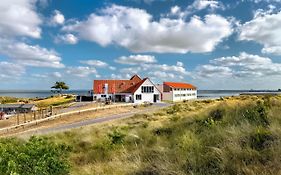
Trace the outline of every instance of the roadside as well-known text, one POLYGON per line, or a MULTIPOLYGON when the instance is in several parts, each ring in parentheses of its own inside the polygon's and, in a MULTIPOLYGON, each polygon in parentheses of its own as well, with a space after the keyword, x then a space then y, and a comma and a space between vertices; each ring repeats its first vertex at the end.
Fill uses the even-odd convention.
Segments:
POLYGON ((65 117, 37 125, 24 130, 16 130, 8 134, 2 135, 2 137, 13 136, 28 137, 34 135, 42 135, 51 133, 56 132, 60 132, 75 128, 77 128, 98 123, 108 122, 109 121, 118 119, 122 119, 134 116, 136 114, 148 113, 156 111, 162 108, 170 106, 172 104, 160 103, 147 107, 141 107, 135 108, 131 107, 111 109, 100 111, 92 112, 92 113, 76 115, 65 117))

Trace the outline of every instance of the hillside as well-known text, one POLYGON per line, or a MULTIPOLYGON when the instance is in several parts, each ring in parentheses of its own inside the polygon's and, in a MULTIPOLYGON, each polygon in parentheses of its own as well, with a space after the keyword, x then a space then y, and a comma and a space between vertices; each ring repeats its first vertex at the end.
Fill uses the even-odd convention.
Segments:
POLYGON ((178 103, 173 106, 153 114, 137 115, 133 118, 121 120, 110 123, 91 126, 62 133, 47 136, 48 142, 52 142, 60 145, 67 145, 71 151, 68 158, 70 169, 70 174, 81 174, 85 175, 90 174, 134 174, 141 175, 150 174, 154 175, 161 174, 196 174, 200 175, 205 174, 270 174, 275 175, 281 173, 281 126, 281 119, 280 115, 281 111, 281 96, 275 96, 257 97, 255 96, 244 96, 240 97, 231 97, 226 99, 198 101, 178 103))

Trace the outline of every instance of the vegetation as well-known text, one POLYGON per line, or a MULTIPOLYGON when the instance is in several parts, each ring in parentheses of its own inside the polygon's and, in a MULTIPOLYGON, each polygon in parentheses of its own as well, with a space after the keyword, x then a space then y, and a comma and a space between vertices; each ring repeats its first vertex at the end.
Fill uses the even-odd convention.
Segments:
MULTIPOLYGON (((45 143, 47 149, 38 147, 23 147, 23 150, 40 150, 51 155, 55 155, 53 166, 62 165, 59 173, 64 174, 69 170, 74 175, 106 174, 123 175, 123 174, 150 175, 167 174, 171 175, 180 174, 209 175, 219 174, 234 175, 238 174, 251 175, 257 174, 266 175, 281 174, 281 120, 280 116, 281 108, 281 96, 242 96, 236 97, 223 98, 216 100, 209 100, 178 103, 170 107, 151 114, 138 114, 131 118, 110 123, 81 128, 61 133, 49 135, 47 141, 52 143, 51 145, 71 145, 71 151, 68 158, 70 169, 68 169, 66 158, 68 147, 63 146, 62 152, 58 151, 62 156, 56 157, 57 154, 53 153, 45 143), (65 163, 57 163, 57 161, 65 163)), ((13 153, 10 148, 9 155, 0 151, 2 163, 0 165, 7 168, 1 172, 10 173, 10 167, 18 167, 11 163, 7 163, 5 156, 10 157, 15 161, 17 165, 21 157, 17 152, 13 153)), ((37 169, 34 162, 42 160, 35 157, 35 161, 25 163, 31 170, 26 172, 32 172, 37 169)), ((11 141, 2 141, 2 146, 7 144, 3 150, 9 150, 11 141)), ((21 145, 26 145, 26 143, 11 140, 21 145)), ((46 172, 51 169, 41 168, 46 172)), ((19 150, 20 146, 12 150, 19 150)), ((38 155, 33 153, 27 155, 38 155)), ((53 146, 57 149, 61 147, 53 146)))
POLYGON ((56 144, 52 142, 45 138, 31 137, 28 141, 24 141, 17 139, 0 139, 0 156, 1 154, 0 163, 0 175, 24 175, 26 174, 31 175, 60 175, 69 173, 69 165, 67 159, 71 148, 63 144, 56 144))
POLYGON ((18 102, 19 99, 14 97, 0 97, 0 104, 14 103, 18 102))
POLYGON ((114 123, 88 127, 54 135, 49 136, 54 142, 71 144, 73 148, 70 158, 71 166, 71 174, 135 174, 140 175, 153 174, 193 174, 197 175, 212 174, 271 174, 273 175, 281 173, 281 126, 280 128, 281 120, 280 116, 281 108, 281 97, 277 96, 269 97, 242 96, 215 100, 209 100, 194 102, 187 102, 175 104, 167 109, 159 111, 153 114, 136 115, 135 117, 114 123))
POLYGON ((74 97, 72 96, 55 96, 53 97, 37 101, 34 103, 39 107, 43 108, 45 107, 54 106, 65 105, 70 103, 74 101, 74 97))
POLYGON ((68 90, 69 88, 68 84, 67 86, 65 82, 56 82, 54 86, 51 87, 52 89, 56 89, 58 91, 54 91, 60 93, 61 95, 63 90, 68 90))

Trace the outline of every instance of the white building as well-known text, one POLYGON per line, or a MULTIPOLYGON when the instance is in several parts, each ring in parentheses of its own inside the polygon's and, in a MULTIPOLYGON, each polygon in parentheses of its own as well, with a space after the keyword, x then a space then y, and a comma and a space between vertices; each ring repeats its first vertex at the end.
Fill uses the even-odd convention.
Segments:
POLYGON ((103 101, 107 99, 109 99, 115 102, 123 102, 142 103, 147 102, 152 103, 156 103, 161 101, 161 92, 157 88, 151 81, 149 78, 147 78, 141 79, 138 75, 134 75, 131 79, 127 80, 94 80, 94 98, 97 100, 103 101))
POLYGON ((161 90, 162 94, 162 100, 172 101, 176 102, 177 101, 189 100, 193 99, 197 99, 197 88, 191 84, 174 82, 164 82, 163 85, 159 85, 158 88, 161 90))

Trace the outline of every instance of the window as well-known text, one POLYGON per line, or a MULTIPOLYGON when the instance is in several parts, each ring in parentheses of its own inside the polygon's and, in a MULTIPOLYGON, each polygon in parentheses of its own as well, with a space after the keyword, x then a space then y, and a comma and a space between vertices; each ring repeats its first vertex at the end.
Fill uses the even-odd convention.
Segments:
POLYGON ((106 97, 106 95, 101 95, 101 97, 106 97))
POLYGON ((154 86, 142 86, 141 88, 141 92, 144 93, 154 93, 154 86))
POLYGON ((136 100, 141 100, 142 99, 142 95, 141 94, 137 94, 136 96, 136 100))

